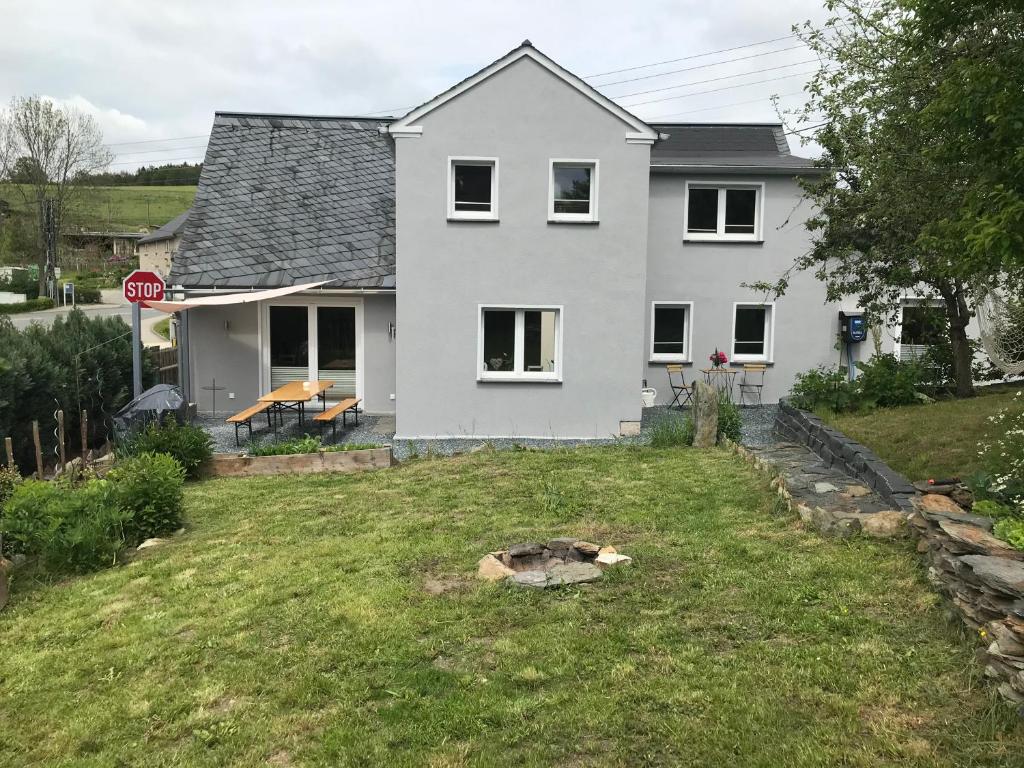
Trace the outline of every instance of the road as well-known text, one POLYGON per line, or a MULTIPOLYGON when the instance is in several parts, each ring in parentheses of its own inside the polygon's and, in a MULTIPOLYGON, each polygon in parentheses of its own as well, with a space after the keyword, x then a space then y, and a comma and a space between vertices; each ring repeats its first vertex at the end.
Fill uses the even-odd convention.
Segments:
MULTIPOLYGON (((8 316, 17 328, 22 329, 33 323, 37 324, 50 325, 56 317, 67 314, 71 308, 60 307, 52 309, 13 315, 8 316)), ((153 332, 152 326, 156 323, 167 315, 157 310, 149 309, 142 309, 142 341, 144 346, 169 346, 169 342, 153 332)), ((102 304, 98 305, 83 305, 79 307, 85 314, 91 317, 121 317, 127 324, 131 324, 131 306, 127 304, 102 304)), ((106 301, 111 299, 107 296, 103 296, 106 301)))

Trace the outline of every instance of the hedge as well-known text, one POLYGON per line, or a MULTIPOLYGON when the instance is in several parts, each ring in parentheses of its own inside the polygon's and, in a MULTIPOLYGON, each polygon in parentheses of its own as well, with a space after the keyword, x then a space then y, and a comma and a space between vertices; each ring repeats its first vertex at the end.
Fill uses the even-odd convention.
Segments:
POLYGON ((31 299, 24 302, 16 303, 0 303, 0 315, 17 314, 53 308, 55 304, 53 300, 42 296, 41 298, 31 299))

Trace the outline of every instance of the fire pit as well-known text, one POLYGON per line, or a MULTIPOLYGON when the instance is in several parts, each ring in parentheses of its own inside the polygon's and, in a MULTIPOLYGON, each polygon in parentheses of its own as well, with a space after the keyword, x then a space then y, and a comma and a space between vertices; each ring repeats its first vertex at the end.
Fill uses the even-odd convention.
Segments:
POLYGON ((531 588, 541 588, 593 582, 601 578, 603 568, 632 563, 631 557, 618 553, 614 546, 603 546, 586 541, 569 537, 551 539, 545 544, 534 542, 515 544, 506 549, 488 553, 478 563, 478 577, 490 581, 505 580, 514 585, 531 588))

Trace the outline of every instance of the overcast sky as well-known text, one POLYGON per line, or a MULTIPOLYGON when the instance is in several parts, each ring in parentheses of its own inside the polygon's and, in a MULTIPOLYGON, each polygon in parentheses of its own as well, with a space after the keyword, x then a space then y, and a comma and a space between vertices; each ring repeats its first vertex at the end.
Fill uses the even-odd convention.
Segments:
MULTIPOLYGON (((349 115, 396 111, 424 101, 507 52, 525 38, 574 73, 585 76, 785 37, 794 23, 824 18, 820 0, 728 1, 689 0, 632 4, 602 0, 524 0, 512 2, 293 0, 289 2, 160 0, 0 0, 0 99, 36 94, 74 105, 98 118, 115 158, 114 170, 129 169, 141 163, 201 159, 215 110, 349 115)), ((642 118, 693 121, 771 121, 777 119, 768 97, 783 93, 782 106, 801 105, 800 88, 815 65, 809 52, 792 39, 593 79, 593 84, 645 77, 601 89, 642 118), (753 57, 717 66, 705 65, 757 54, 753 57), (650 75, 692 67, 701 67, 660 77, 650 75)))

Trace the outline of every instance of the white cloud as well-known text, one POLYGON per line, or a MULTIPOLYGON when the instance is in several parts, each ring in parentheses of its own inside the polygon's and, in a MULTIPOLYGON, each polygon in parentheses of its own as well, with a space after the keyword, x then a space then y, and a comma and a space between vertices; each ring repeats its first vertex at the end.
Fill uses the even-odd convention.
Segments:
MULTIPOLYGON (((786 35, 794 23, 824 15, 818 0, 777 0, 770 4, 746 0, 712 4, 702 0, 656 0, 641 8, 607 0, 524 0, 503 2, 395 0, 382 4, 351 0, 293 0, 288 3, 233 0, 142 0, 36 0, 32 3, 0 0, 5 32, 0 54, 0 100, 41 92, 96 116, 109 144, 207 134, 216 109, 334 114, 357 114, 420 103, 527 39, 575 72, 584 75, 710 51, 786 35)), ((634 107, 644 119, 676 114, 681 120, 774 120, 769 94, 799 91, 801 77, 684 97, 680 94, 807 70, 801 67, 756 75, 765 68, 801 60, 801 52, 793 51, 649 81, 652 88, 737 73, 741 78, 649 96, 673 99, 634 107)), ((145 145, 117 147, 119 160, 202 159, 202 139, 158 145, 169 152, 140 154, 145 145)), ((738 52, 691 62, 698 65, 743 54, 738 52)), ((608 91, 617 94, 645 89, 623 85, 608 91)), ((800 104, 799 97, 785 96, 784 105, 800 104)))

